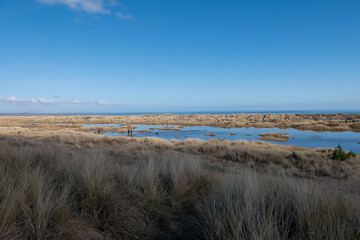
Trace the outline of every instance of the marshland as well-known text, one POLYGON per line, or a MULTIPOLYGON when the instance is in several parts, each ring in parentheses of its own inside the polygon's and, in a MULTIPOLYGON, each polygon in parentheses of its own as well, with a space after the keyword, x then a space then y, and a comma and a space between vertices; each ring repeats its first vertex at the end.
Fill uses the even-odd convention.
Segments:
MULTIPOLYGON (((239 140, 235 141, 214 138, 206 140, 195 139, 169 140, 153 137, 122 136, 114 137, 100 134, 113 129, 132 128, 136 131, 136 123, 145 124, 141 116, 133 117, 110 117, 88 116, 79 117, 57 116, 15 117, 0 117, 0 172, 0 239, 245 239, 360 239, 360 157, 355 154, 343 160, 334 159, 334 148, 307 148, 291 145, 281 145, 258 141, 239 140), (89 128, 101 128, 101 133, 92 133, 89 128)), ((183 122, 179 122, 176 129, 170 125, 163 125, 164 132, 175 131, 178 135, 184 126, 183 122)), ((150 122, 157 125, 162 122, 150 122)))
POLYGON ((185 115, 165 114, 153 115, 149 114, 141 115, 127 115, 109 116, 99 115, 77 116, 0 116, 0 132, 12 134, 17 133, 17 128, 21 128, 18 134, 42 135, 48 132, 57 132, 67 130, 78 132, 96 133, 108 136, 127 136, 129 130, 133 131, 132 137, 156 137, 171 140, 175 139, 182 140, 195 138, 204 140, 215 139, 223 139, 233 141, 241 140, 254 141, 264 141, 276 144, 316 148, 334 148, 337 144, 341 144, 345 150, 360 153, 360 147, 358 143, 360 136, 360 114, 229 114, 189 114, 185 115))

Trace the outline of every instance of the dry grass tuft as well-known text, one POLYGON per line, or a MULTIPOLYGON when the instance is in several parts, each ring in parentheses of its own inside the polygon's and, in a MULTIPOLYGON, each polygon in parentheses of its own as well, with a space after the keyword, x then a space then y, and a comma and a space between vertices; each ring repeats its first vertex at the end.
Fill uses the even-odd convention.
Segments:
POLYGON ((216 134, 210 133, 206 133, 203 135, 210 136, 216 136, 216 134))
POLYGON ((267 141, 279 141, 283 142, 288 140, 291 137, 285 133, 265 133, 263 134, 259 134, 260 137, 262 137, 262 140, 267 141))

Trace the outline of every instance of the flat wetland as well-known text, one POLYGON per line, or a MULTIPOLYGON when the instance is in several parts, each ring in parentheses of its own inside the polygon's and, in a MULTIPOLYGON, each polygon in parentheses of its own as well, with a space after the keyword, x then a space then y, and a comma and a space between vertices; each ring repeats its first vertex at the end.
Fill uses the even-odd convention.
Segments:
POLYGON ((175 115, 168 114, 158 115, 149 115, 130 116, 0 116, 0 239, 360 239, 360 156, 355 154, 344 160, 334 159, 334 149, 339 142, 346 149, 359 153, 360 114, 246 114, 224 115, 219 114, 175 115))
POLYGON ((206 140, 217 138, 233 141, 241 140, 254 141, 266 141, 270 143, 285 145, 294 145, 303 147, 322 148, 334 148, 340 143, 345 150, 352 151, 360 154, 360 147, 358 143, 360 138, 360 114, 235 114, 231 115, 219 114, 206 114, 184 115, 160 114, 162 115, 143 114, 145 115, 105 116, 19 116, 0 117, 0 132, 14 132, 18 127, 20 131, 25 130, 30 134, 38 134, 42 131, 59 131, 63 130, 88 132, 117 137, 128 135, 128 130, 133 130, 133 137, 156 137, 171 140, 175 139, 180 140, 195 138, 206 140))

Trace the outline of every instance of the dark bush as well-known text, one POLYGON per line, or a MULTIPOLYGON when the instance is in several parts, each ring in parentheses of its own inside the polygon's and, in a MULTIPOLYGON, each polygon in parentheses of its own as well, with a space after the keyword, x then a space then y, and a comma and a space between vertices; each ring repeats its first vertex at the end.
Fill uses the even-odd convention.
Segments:
POLYGON ((346 152, 342 150, 342 148, 340 144, 338 144, 338 145, 333 152, 333 159, 343 161, 348 159, 352 157, 356 157, 356 154, 355 153, 351 151, 346 153, 346 152))

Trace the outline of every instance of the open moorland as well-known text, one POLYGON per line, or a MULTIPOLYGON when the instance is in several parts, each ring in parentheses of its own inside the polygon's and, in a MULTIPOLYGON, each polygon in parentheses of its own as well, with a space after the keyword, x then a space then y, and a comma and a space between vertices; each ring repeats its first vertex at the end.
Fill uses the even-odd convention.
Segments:
MULTIPOLYGON (((0 117, 0 239, 360 239, 360 157, 356 155, 343 160, 334 159, 334 149, 316 149, 282 145, 275 145, 261 142, 231 141, 215 139, 204 141, 195 139, 169 141, 157 138, 113 137, 90 133, 88 128, 83 129, 82 123, 115 123, 130 126, 134 124, 163 124, 186 125, 185 119, 194 118, 189 124, 199 124, 199 119, 207 117, 199 115, 179 116, 175 115, 147 116, 55 116, 0 117)), ((339 122, 336 129, 350 129, 359 122, 359 115, 339 115, 320 116, 318 120, 309 120, 305 125, 339 122)), ((215 118, 223 124, 233 115, 208 117, 209 124, 215 124, 215 118)), ((280 124, 265 120, 264 125, 280 124)), ((286 115, 275 115, 276 119, 286 115)), ((241 124, 233 120, 231 124, 241 124)))

